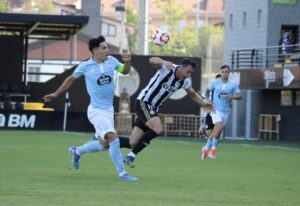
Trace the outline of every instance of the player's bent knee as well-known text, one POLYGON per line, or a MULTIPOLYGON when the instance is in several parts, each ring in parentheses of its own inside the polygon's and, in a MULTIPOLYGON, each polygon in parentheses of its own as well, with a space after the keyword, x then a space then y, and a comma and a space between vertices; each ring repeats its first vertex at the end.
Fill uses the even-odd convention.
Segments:
POLYGON ((104 148, 108 149, 109 147, 109 146, 108 142, 106 142, 100 138, 99 137, 99 142, 104 148))
POLYGON ((112 132, 109 132, 105 134, 105 139, 109 142, 110 142, 114 141, 117 137, 117 135, 116 134, 112 132))

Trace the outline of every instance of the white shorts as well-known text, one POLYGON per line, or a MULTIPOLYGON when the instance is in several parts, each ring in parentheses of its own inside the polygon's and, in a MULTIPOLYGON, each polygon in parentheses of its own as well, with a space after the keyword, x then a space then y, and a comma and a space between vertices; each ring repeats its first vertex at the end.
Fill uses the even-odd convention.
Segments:
POLYGON ((96 136, 101 138, 102 140, 106 141, 104 137, 105 137, 106 133, 111 132, 116 133, 114 126, 114 108, 112 107, 108 109, 103 109, 95 108, 90 104, 88 107, 87 113, 89 121, 93 124, 94 127, 96 132, 95 131, 96 136))
POLYGON ((225 126, 228 118, 228 115, 223 113, 224 112, 222 112, 218 110, 215 111, 217 112, 211 112, 211 115, 213 124, 220 122, 224 123, 223 124, 223 126, 225 126))

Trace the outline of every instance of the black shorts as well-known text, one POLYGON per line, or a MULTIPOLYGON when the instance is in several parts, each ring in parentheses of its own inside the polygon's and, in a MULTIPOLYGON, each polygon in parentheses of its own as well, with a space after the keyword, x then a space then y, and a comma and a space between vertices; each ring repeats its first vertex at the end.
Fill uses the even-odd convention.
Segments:
POLYGON ((206 125, 205 130, 210 130, 214 128, 214 125, 212 121, 212 117, 211 117, 210 113, 208 113, 205 118, 205 123, 206 125))
POLYGON ((158 113, 154 110, 152 106, 143 101, 137 100, 136 101, 134 106, 135 110, 135 111, 137 115, 137 119, 135 121, 134 126, 136 126, 143 130, 144 132, 148 130, 149 129, 145 124, 149 119, 153 117, 158 116, 158 113))

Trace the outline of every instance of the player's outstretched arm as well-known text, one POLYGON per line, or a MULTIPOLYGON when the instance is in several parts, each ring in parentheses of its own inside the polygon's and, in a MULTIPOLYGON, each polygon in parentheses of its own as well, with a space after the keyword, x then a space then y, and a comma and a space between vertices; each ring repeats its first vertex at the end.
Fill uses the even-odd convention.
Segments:
POLYGON ((125 75, 129 73, 130 72, 131 64, 131 55, 130 53, 126 51, 127 52, 124 52, 121 56, 122 59, 124 63, 124 69, 122 73, 123 74, 125 75))
POLYGON ((149 58, 149 63, 155 68, 159 69, 163 66, 161 65, 165 65, 168 69, 170 69, 174 66, 173 62, 165 60, 161 59, 163 58, 157 57, 153 57, 149 58))
POLYGON ((215 109, 211 101, 203 99, 200 95, 196 92, 195 91, 191 86, 188 90, 187 88, 187 92, 190 98, 200 106, 212 112, 215 112, 215 109))
POLYGON ((71 87, 71 86, 76 80, 76 78, 71 75, 67 77, 62 84, 54 93, 50 93, 50 94, 44 96, 43 99, 45 102, 49 102, 53 99, 58 97, 60 94, 64 92, 71 87))
POLYGON ((206 89, 205 94, 205 98, 208 99, 209 99, 210 90, 208 89, 206 89))

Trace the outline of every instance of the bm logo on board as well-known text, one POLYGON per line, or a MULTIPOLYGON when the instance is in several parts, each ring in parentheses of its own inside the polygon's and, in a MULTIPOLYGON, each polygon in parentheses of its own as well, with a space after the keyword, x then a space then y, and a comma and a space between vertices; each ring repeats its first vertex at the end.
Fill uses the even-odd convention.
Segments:
POLYGON ((19 127, 22 128, 34 128, 35 125, 36 115, 16 114, 11 114, 7 116, 4 116, 6 115, 0 113, 0 127, 4 127, 15 128, 19 127))

